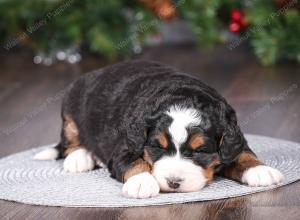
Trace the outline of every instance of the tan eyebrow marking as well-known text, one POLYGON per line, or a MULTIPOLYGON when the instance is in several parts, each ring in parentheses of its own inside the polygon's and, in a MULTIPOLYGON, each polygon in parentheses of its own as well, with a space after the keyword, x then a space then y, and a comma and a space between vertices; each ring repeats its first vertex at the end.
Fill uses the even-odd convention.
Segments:
POLYGON ((165 133, 161 132, 156 136, 156 137, 159 143, 162 147, 166 149, 168 146, 168 141, 166 136, 165 133))
POLYGON ((204 137, 202 135, 198 134, 194 134, 190 139, 189 143, 190 147, 194 150, 198 148, 205 143, 204 137))

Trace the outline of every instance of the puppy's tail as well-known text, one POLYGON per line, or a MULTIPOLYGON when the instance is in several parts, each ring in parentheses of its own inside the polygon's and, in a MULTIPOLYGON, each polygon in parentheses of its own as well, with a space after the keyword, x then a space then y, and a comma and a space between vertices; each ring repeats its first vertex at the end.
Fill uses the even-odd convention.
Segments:
POLYGON ((33 159, 36 160, 53 160, 58 159, 62 157, 61 150, 60 151, 61 147, 61 145, 60 143, 54 147, 48 148, 34 155, 33 159))

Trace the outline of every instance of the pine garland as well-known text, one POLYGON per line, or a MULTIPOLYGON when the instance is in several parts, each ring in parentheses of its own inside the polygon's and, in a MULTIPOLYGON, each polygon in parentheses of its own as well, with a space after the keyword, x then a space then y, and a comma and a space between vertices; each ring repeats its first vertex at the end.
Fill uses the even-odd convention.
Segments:
POLYGON ((126 56, 130 54, 135 42, 143 42, 148 35, 154 32, 159 23, 159 19, 170 19, 176 16, 186 20, 191 24, 193 31, 197 37, 200 46, 210 46, 220 43, 227 44, 228 50, 233 50, 248 40, 255 54, 263 65, 271 65, 286 60, 293 60, 300 63, 300 20, 298 0, 269 0, 259 1, 245 0, 241 1, 233 0, 139 0, 91 0, 87 1, 71 0, 31 0, 27 1, 11 0, 1 0, 0 5, 0 39, 3 47, 7 50, 24 45, 28 46, 36 51, 48 53, 58 49, 66 49, 74 46, 79 48, 84 47, 94 53, 103 55, 109 58, 115 58, 119 56, 126 56), (228 34, 231 30, 236 37, 228 43, 228 34), (232 23, 232 19, 241 19, 239 20, 232 23))

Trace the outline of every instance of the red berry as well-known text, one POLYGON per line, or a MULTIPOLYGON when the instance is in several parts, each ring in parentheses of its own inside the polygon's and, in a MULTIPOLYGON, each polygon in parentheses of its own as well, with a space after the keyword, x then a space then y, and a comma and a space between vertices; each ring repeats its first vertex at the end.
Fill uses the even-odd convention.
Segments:
POLYGON ((229 30, 232 32, 239 32, 241 28, 240 24, 236 22, 231 22, 229 25, 229 30))
POLYGON ((243 15, 244 14, 240 11, 242 10, 237 9, 233 9, 231 12, 231 19, 234 21, 240 21, 242 19, 243 15))

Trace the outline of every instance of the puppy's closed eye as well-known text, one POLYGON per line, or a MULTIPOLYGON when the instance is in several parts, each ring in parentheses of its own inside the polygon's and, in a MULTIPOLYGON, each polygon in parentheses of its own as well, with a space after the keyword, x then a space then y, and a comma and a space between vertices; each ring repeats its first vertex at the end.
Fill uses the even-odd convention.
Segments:
POLYGON ((168 147, 168 140, 165 133, 161 132, 156 136, 156 138, 158 142, 162 148, 167 149, 168 147))
POLYGON ((190 145, 191 149, 195 150, 199 148, 200 147, 205 144, 205 140, 203 136, 200 134, 195 134, 193 135, 192 135, 189 142, 189 147, 190 145))

